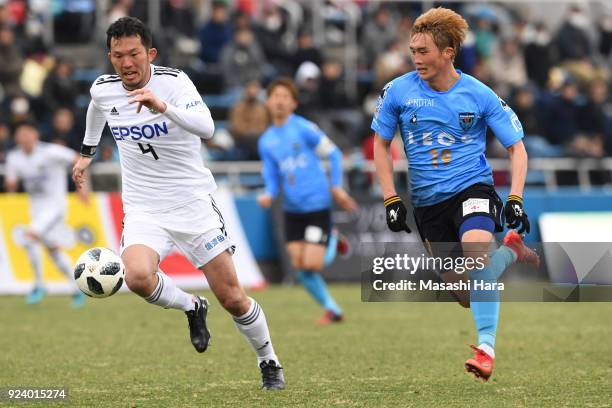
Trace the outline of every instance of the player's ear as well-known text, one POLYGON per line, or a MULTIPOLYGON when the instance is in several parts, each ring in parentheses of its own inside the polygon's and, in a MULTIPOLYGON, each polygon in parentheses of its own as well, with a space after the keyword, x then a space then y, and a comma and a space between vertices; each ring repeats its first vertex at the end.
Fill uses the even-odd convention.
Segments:
POLYGON ((452 61, 454 58, 455 51, 454 50, 452 47, 446 47, 444 51, 444 55, 450 59, 452 61))
POLYGON ((151 62, 156 58, 157 54, 157 49, 155 48, 151 48, 148 50, 148 54, 149 62, 151 62))

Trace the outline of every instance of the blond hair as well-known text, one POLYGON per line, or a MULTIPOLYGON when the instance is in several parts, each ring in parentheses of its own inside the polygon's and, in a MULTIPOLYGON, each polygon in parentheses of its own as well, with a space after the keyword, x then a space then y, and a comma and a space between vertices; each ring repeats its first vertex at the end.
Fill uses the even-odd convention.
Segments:
POLYGON ((469 26, 465 19, 457 13, 449 9, 440 7, 431 9, 417 18, 411 30, 411 37, 417 34, 427 33, 431 34, 434 42, 440 51, 444 50, 447 47, 451 47, 455 51, 453 58, 457 56, 464 40, 469 26))

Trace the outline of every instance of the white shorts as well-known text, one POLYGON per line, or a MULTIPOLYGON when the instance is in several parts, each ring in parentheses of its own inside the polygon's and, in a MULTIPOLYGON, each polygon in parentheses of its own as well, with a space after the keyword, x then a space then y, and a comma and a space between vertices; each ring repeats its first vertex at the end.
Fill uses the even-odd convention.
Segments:
POLYGON ((121 240, 120 254, 130 245, 141 244, 151 248, 157 252, 161 260, 175 247, 183 253, 196 268, 201 267, 226 250, 233 254, 235 248, 228 236, 223 218, 210 195, 206 200, 201 199, 171 210, 160 212, 132 212, 125 215, 123 232, 121 240))
POLYGON ((66 225, 64 212, 58 212, 54 211, 50 212, 38 213, 32 220, 30 226, 30 230, 38 236, 41 243, 48 247, 68 248, 74 246, 75 243, 73 231, 66 225))

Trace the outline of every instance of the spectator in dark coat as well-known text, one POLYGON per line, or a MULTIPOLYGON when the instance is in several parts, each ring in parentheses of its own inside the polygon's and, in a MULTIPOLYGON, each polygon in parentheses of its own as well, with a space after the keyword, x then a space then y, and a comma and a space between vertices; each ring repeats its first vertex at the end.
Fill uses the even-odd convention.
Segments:
POLYGON ((581 60, 590 57, 592 51, 587 29, 590 24, 590 20, 578 6, 572 6, 566 19, 559 30, 557 37, 557 44, 559 51, 559 57, 561 62, 568 60, 581 60))
POLYGON ((75 105, 78 92, 76 84, 72 79, 72 65, 67 61, 59 58, 56 62, 52 72, 48 75, 43 84, 42 97, 45 108, 49 113, 63 107, 73 109, 75 105))
POLYGON ((199 30, 198 37, 201 45, 200 58, 203 62, 215 64, 219 62, 222 50, 225 45, 231 42, 233 35, 232 24, 230 22, 226 3, 223 1, 213 1, 211 19, 199 30))
POLYGON ((0 26, 0 84, 3 88, 5 93, 12 95, 16 95, 20 91, 19 80, 22 70, 24 61, 23 56, 19 48, 15 42, 15 36, 12 30, 7 26, 0 26))
POLYGON ((320 67, 323 59, 321 50, 314 45, 312 34, 307 30, 302 30, 299 34, 297 40, 297 49, 292 57, 294 74, 295 74, 302 63, 309 61, 320 67))
POLYGON ((549 72, 554 63, 553 48, 551 44, 552 40, 552 36, 546 26, 543 23, 539 22, 532 26, 530 25, 524 29, 522 41, 524 45, 524 54, 525 62, 528 78, 541 88, 545 87, 548 80, 549 72))
POLYGON ((83 137, 83 132, 79 129, 75 122, 75 118, 72 110, 65 108, 60 108, 54 112, 52 120, 52 128, 50 134, 44 139, 47 141, 63 145, 71 148, 79 151, 83 137))
POLYGON ((227 88, 232 88, 243 87, 249 82, 253 80, 260 80, 263 78, 266 61, 262 51, 258 43, 256 42, 252 32, 247 28, 242 28, 235 33, 234 41, 225 46, 221 55, 221 65, 224 83, 227 88))
POLYGON ((607 126, 609 119, 606 114, 606 107, 609 103, 608 98, 608 91, 606 82, 602 80, 594 80, 589 87, 589 93, 587 103, 580 107, 578 114, 578 125, 581 136, 584 140, 584 144, 588 149, 588 155, 598 157, 604 154, 603 149, 612 147, 610 141, 607 136, 609 136, 607 126))

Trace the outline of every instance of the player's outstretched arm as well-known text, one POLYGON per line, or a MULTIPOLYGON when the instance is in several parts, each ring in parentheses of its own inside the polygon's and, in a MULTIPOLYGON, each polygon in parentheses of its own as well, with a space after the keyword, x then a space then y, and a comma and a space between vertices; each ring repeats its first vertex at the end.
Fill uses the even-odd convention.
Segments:
POLYGON ((511 163, 511 177, 512 175, 510 195, 522 196, 528 167, 528 156, 523 141, 521 140, 511 146, 507 149, 511 163))
POLYGON ((106 119, 102 111, 96 105, 94 101, 94 95, 92 92, 92 99, 88 107, 86 118, 86 125, 85 134, 79 156, 73 166, 72 173, 72 178, 78 190, 87 188, 88 179, 85 171, 91 163, 96 152, 98 143, 99 143, 103 129, 106 123, 106 119))
MULTIPOLYGON (((89 196, 91 189, 90 185, 90 180, 85 170, 83 170, 82 176, 81 176, 84 180, 79 184, 75 183, 77 186, 77 193, 81 201, 86 204, 89 202, 89 196)), ((74 181, 75 177, 75 172, 74 170, 79 162, 84 156, 78 156, 73 164, 73 171, 72 175, 74 181)), ((81 163, 79 166, 85 165, 85 163, 81 163)), ((85 169, 90 165, 88 163, 85 167, 85 169)), ((91 162, 91 158, 89 158, 89 162, 91 162)))
POLYGON ((262 176, 264 180, 265 192, 257 197, 258 204, 263 208, 269 208, 272 204, 274 198, 278 192, 279 188, 280 171, 275 160, 262 143, 261 138, 258 145, 258 149, 262 162, 262 176))
POLYGON ((87 186, 88 182, 88 179, 86 174, 86 170, 92 162, 93 158, 94 157, 80 156, 74 165, 72 171, 72 178, 76 185, 78 190, 85 189, 89 190, 87 186))
POLYGON ((354 199, 341 187, 333 187, 331 190, 332 196, 335 202, 343 209, 350 212, 357 210, 358 206, 354 199))
POLYGON ((393 164, 391 156, 391 140, 385 140, 376 133, 374 143, 374 159, 376 170, 382 189, 386 214, 387 225, 391 231, 396 232, 405 231, 409 233, 411 232, 410 228, 406 225, 407 210, 395 189, 393 175, 393 164))
POLYGON ((341 150, 326 136, 322 136, 315 148, 316 153, 322 158, 328 158, 330 165, 331 187, 331 193, 334 200, 340 207, 346 211, 352 212, 358 209, 358 206, 354 199, 346 192, 342 186, 343 177, 342 154, 341 150))
POLYGON ((393 164, 391 156, 391 142, 384 139, 376 132, 374 142, 374 161, 377 175, 382 188, 383 198, 386 199, 397 195, 394 184, 393 173, 393 164))
POLYGON ((524 144, 521 140, 509 147, 508 151, 511 163, 511 174, 512 178, 510 194, 504 208, 504 213, 508 228, 516 229, 519 234, 530 232, 530 224, 526 213, 523 207, 523 202, 522 198, 527 171, 528 161, 528 156, 524 144))

